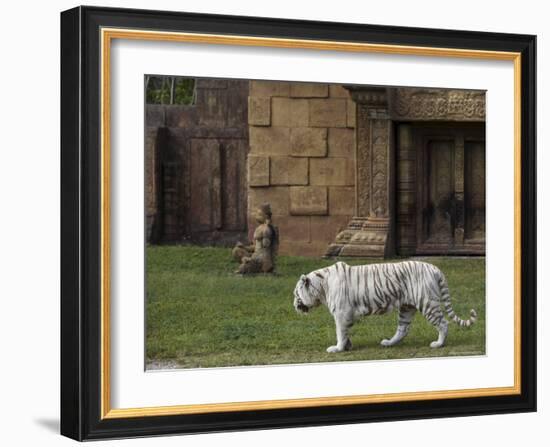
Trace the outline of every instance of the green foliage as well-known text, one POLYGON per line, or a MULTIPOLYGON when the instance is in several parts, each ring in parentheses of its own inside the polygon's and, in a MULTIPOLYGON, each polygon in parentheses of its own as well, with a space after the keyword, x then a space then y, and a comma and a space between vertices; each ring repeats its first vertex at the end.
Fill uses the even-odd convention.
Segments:
MULTIPOLYGON (((480 355, 485 353, 485 260, 481 258, 431 258, 427 260, 442 269, 448 279, 454 309, 462 318, 467 317, 472 307, 478 312, 478 321, 471 329, 460 328, 451 323, 446 346, 440 349, 429 349, 429 343, 437 338, 437 331, 420 315, 416 315, 409 334, 400 345, 388 349, 379 345, 380 339, 393 336, 397 322, 397 313, 381 316, 366 317, 351 329, 353 348, 349 353, 327 354, 324 349, 335 343, 334 322, 325 307, 318 308, 306 315, 297 314, 293 307, 293 290, 299 275, 336 262, 332 260, 280 256, 278 260, 278 275, 262 275, 243 277, 234 274, 237 265, 231 261, 230 249, 187 246, 155 246, 147 248, 147 299, 146 352, 148 362, 175 362, 181 367, 202 367, 320 362, 330 361, 417 358, 439 356, 480 355)), ((350 265, 374 262, 370 260, 345 259, 350 265)))
POLYGON ((195 96, 195 78, 188 78, 168 76, 146 76, 145 82, 146 84, 146 100, 147 104, 191 105, 194 104, 195 96))

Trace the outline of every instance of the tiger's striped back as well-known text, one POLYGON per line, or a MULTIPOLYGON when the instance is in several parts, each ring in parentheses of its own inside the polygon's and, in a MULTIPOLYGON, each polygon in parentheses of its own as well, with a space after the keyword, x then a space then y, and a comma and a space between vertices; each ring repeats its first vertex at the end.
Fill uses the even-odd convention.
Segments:
POLYGON ((324 277, 328 290, 326 303, 332 313, 352 309, 357 316, 383 314, 397 308, 406 307, 413 307, 422 312, 431 323, 438 324, 443 315, 440 311, 441 303, 451 319, 456 323, 462 326, 469 326, 475 322, 476 315, 474 310, 469 320, 462 320, 457 316, 452 307, 448 286, 444 275, 439 268, 429 263, 418 261, 405 261, 394 263, 386 263, 351 266, 343 262, 339 262, 327 268, 319 270, 311 274, 320 273, 324 277))

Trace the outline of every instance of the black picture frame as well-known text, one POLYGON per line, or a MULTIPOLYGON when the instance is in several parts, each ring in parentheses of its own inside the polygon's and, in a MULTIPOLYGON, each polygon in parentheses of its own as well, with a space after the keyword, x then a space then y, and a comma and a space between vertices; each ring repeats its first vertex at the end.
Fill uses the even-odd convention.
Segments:
POLYGON ((73 439, 82 440, 254 429, 307 426, 536 411, 536 82, 536 36, 527 35, 290 20, 92 7, 78 7, 61 13, 61 344, 61 433, 73 439), (100 153, 101 113, 100 58, 101 48, 100 29, 104 27, 198 33, 379 44, 521 53, 521 310, 521 392, 514 395, 310 407, 158 416, 102 418, 101 401, 101 211, 100 153))

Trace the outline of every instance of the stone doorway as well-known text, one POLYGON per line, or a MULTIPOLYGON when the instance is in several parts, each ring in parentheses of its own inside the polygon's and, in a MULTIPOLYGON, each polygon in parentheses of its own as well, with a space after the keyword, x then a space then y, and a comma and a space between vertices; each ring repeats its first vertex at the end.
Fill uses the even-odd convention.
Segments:
POLYGON ((355 214, 345 229, 339 232, 327 249, 326 256, 381 257, 422 254, 445 255, 451 254, 484 255, 485 246, 485 92, 469 90, 378 87, 374 86, 346 86, 356 104, 356 133, 355 150, 356 172, 355 214))
POLYGON ((243 139, 201 138, 190 138, 185 135, 170 135, 163 151, 158 151, 159 158, 155 161, 158 167, 157 182, 159 215, 154 242, 159 243, 177 243, 186 242, 230 245, 246 237, 246 206, 247 200, 246 187, 246 161, 248 149, 247 141, 243 139), (178 136, 180 141, 174 141, 178 136))
POLYGON ((396 246, 398 254, 485 254, 485 129, 483 123, 458 124, 454 123, 424 124, 398 124, 396 184, 397 199, 397 235, 396 246))
POLYGON ((196 101, 190 105, 147 105, 146 112, 147 131, 146 138, 146 186, 147 242, 152 243, 191 243, 232 246, 239 240, 247 240, 247 183, 246 170, 249 147, 248 130, 248 80, 196 79, 195 86, 196 101))

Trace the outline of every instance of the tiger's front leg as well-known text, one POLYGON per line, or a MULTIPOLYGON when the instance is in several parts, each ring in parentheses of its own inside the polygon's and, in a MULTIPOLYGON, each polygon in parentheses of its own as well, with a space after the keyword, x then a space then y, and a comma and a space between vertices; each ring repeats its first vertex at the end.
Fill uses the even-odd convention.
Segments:
POLYGON ((348 329, 352 326, 353 322, 351 318, 348 318, 344 315, 339 313, 334 315, 336 330, 337 344, 326 349, 328 353, 334 353, 346 351, 351 350, 352 344, 348 334, 348 329))

